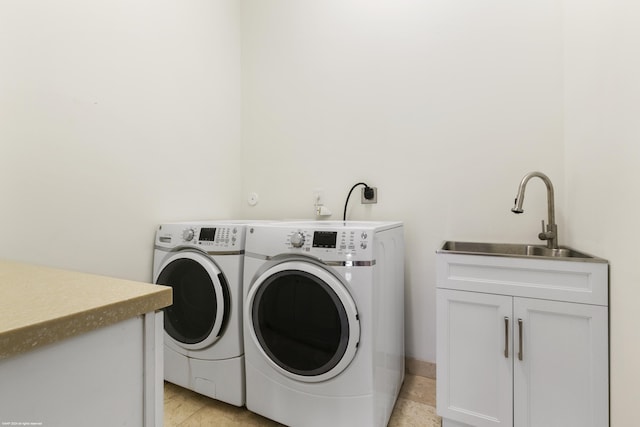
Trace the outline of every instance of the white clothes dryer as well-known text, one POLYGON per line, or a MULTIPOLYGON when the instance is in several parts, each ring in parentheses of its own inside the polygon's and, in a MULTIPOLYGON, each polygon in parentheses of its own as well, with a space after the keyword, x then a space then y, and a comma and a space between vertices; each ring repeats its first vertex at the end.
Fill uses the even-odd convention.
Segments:
POLYGON ((153 283, 171 286, 173 290, 173 304, 164 310, 164 375, 166 380, 204 395, 238 406, 245 404, 244 353, 242 331, 242 280, 246 222, 238 221, 206 221, 163 224, 156 231, 153 270, 153 283))
POLYGON ((247 228, 244 274, 244 330, 247 409, 287 425, 299 427, 386 426, 404 378, 404 248, 403 225, 399 222, 381 222, 296 221, 270 224, 254 224, 247 228))

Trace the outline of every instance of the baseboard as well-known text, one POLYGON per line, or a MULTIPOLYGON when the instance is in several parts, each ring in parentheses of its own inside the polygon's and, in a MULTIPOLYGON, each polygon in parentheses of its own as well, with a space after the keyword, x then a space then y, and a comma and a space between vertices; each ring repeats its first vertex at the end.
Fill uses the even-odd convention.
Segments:
POLYGON ((424 361, 408 357, 405 360, 405 372, 411 375, 421 376, 433 379, 436 379, 436 364, 431 362, 424 361))

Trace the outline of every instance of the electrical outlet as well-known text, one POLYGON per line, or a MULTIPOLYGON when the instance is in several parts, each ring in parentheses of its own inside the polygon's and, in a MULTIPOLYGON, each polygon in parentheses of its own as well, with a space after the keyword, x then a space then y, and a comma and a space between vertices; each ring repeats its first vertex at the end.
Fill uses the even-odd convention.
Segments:
POLYGON ((365 196, 365 189, 364 186, 361 190, 361 203, 364 204, 376 204, 377 202, 377 188, 375 187, 369 187, 373 192, 373 197, 369 199, 368 200, 365 196))

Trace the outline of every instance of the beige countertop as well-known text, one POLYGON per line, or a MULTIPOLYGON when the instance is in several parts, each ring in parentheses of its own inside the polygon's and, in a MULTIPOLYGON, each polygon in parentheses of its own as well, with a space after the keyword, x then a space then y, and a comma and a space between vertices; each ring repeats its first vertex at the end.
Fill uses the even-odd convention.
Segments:
POLYGON ((0 260, 0 360, 51 343, 119 322, 149 312, 153 312, 172 304, 172 292, 170 287, 44 267, 9 261, 0 260))

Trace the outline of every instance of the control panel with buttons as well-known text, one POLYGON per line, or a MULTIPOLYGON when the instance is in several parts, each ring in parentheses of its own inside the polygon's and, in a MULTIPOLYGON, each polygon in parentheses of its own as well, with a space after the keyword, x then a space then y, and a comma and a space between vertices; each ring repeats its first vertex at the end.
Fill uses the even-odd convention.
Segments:
POLYGON ((209 221, 211 222, 202 222, 168 223, 160 225, 156 234, 156 247, 159 249, 165 249, 170 250, 175 248, 192 247, 213 254, 217 253, 229 255, 237 252, 242 253, 244 249, 246 229, 246 224, 240 221, 218 222, 209 221))
POLYGON ((238 234, 238 227, 234 226, 229 227, 204 227, 200 228, 197 244, 200 246, 209 247, 227 247, 232 248, 237 245, 239 237, 238 234))
POLYGON ((315 231, 301 229, 292 231, 288 234, 286 243, 289 248, 293 250, 297 249, 304 252, 315 253, 332 253, 340 255, 349 254, 355 255, 358 251, 367 249, 369 245, 369 237, 366 231, 347 230, 333 231, 329 230, 315 231))

